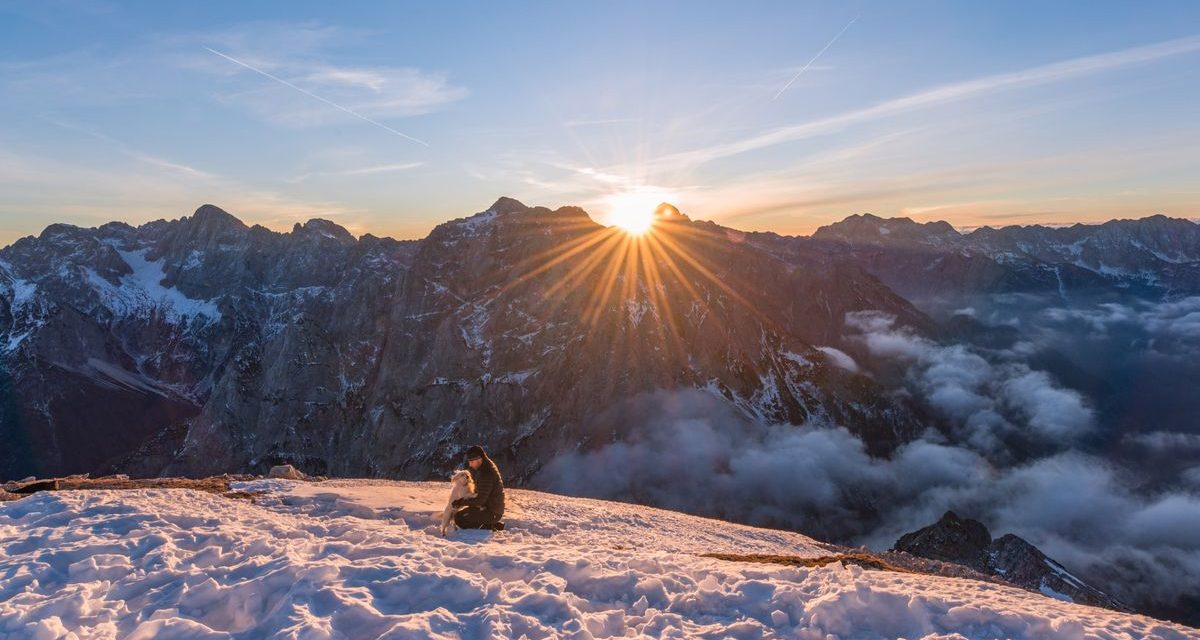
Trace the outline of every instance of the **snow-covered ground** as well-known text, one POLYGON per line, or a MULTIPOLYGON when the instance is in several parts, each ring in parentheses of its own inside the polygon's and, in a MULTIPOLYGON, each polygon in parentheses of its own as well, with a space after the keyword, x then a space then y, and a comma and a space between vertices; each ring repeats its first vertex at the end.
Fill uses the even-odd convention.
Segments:
POLYGON ((799 534, 742 526, 645 507, 509 489, 508 531, 458 531, 446 539, 437 535, 436 518, 444 505, 449 483, 255 481, 238 487, 265 493, 254 503, 188 490, 85 491, 44 493, 0 505, 0 638, 436 638, 597 637, 874 638, 879 637, 1200 638, 1200 631, 1145 618, 1062 602, 1026 591, 966 580, 864 570, 837 564, 818 569, 729 562, 696 556, 710 552, 827 555, 821 544, 799 534))

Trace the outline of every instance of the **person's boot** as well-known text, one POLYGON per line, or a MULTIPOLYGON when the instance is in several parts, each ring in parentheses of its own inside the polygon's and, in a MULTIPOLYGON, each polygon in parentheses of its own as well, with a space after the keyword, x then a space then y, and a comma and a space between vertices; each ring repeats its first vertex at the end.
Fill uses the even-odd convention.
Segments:
POLYGON ((506 528, 504 524, 501 520, 500 522, 493 523, 488 527, 494 531, 502 531, 506 528))

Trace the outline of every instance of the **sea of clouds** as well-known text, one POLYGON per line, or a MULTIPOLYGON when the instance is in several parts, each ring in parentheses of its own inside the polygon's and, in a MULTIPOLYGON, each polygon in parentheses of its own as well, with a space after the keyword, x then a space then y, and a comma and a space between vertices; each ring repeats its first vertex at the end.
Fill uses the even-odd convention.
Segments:
POLYGON ((1022 339, 1002 348, 939 343, 901 327, 886 313, 862 312, 847 315, 847 342, 874 362, 902 368, 901 392, 918 396, 943 422, 885 457, 870 457, 863 442, 848 430, 832 424, 774 425, 754 423, 718 397, 700 390, 666 391, 638 396, 597 419, 639 426, 623 439, 594 449, 563 454, 550 462, 534 482, 568 494, 626 500, 759 525, 792 528, 826 540, 886 549, 902 534, 933 523, 948 509, 983 521, 995 536, 1014 532, 1113 596, 1150 609, 1178 607, 1179 596, 1200 591, 1200 434, 1145 425, 1113 435, 1110 431, 1125 422, 1103 414, 1103 400, 1060 385, 1052 374, 1029 364, 1048 343, 1070 355, 1089 350, 1125 354, 1113 364, 1115 380, 1151 363, 1173 362, 1176 379, 1163 383, 1177 391, 1187 385, 1189 353, 1200 354, 1200 297, 1155 305, 1104 305, 1080 310, 1043 306, 1021 309, 1022 339), (1170 459, 1151 474, 1143 467, 1170 459))

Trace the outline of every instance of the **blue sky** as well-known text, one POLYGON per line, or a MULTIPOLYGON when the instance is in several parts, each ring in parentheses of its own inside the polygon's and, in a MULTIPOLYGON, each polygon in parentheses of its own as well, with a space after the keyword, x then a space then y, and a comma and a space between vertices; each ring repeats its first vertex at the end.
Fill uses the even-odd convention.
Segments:
POLYGON ((136 222, 187 215, 203 202, 218 204, 245 220, 281 230, 314 216, 332 219, 357 233, 421 238, 437 223, 484 209, 501 194, 548 206, 580 204, 602 221, 615 203, 669 198, 691 215, 743 229, 801 233, 859 211, 948 221, 959 226, 1090 221, 1163 213, 1200 218, 1200 3, 1003 2, 827 3, 606 2, 600 3, 326 3, 103 2, 54 0, 0 5, 0 245, 59 221, 91 226, 115 219, 136 222))

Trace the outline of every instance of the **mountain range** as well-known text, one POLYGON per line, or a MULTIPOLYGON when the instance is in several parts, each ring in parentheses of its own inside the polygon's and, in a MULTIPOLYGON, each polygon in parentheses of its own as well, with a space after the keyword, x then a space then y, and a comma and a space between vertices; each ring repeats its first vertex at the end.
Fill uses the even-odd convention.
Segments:
POLYGON ((425 240, 404 242, 367 235, 357 239, 334 223, 313 219, 285 234, 250 226, 209 204, 188 217, 133 226, 113 222, 92 230, 55 224, 0 251, 0 341, 3 345, 4 442, 0 476, 25 476, 108 470, 144 474, 207 474, 293 463, 311 473, 422 477, 445 472, 472 441, 490 446, 518 479, 535 473, 543 459, 561 449, 612 438, 628 426, 606 422, 603 410, 640 392, 679 387, 704 389, 757 419, 799 423, 815 416, 854 426, 882 449, 913 435, 920 426, 919 408, 881 400, 871 380, 838 367, 816 347, 837 341, 847 312, 881 308, 932 331, 927 317, 862 269, 835 261, 804 269, 680 215, 662 235, 674 247, 646 260, 649 250, 594 222, 579 208, 530 208, 506 197, 477 215, 441 224, 425 240))
MULTIPOLYGON (((666 448, 692 436, 686 420, 669 434, 648 434, 648 406, 738 417, 722 429, 740 431, 747 425, 821 425, 843 429, 872 456, 884 459, 916 440, 974 447, 1005 468, 1078 443, 1115 457, 1137 449, 1122 445, 1145 423, 1186 424, 1192 413, 1187 398, 1154 396, 1171 383, 1138 386, 1087 362, 1092 344, 1073 350, 1039 326, 984 317, 1000 300, 1107 327, 1138 309, 1168 307, 1186 321, 1190 296, 1200 291, 1200 224, 1162 216, 1067 227, 1023 226, 961 232, 946 223, 856 214, 804 237, 745 232, 690 218, 667 205, 649 235, 636 236, 596 223, 579 207, 549 209, 502 198, 480 213, 441 224, 421 241, 359 236, 328 220, 312 219, 285 233, 246 224, 216 206, 205 205, 184 218, 86 228, 57 223, 0 251, 0 478, 110 472, 146 476, 259 472, 286 462, 314 475, 425 479, 445 476, 470 444, 483 443, 514 485, 534 485, 547 469, 560 474, 565 455, 583 456, 631 441, 666 448), (1104 428, 1081 440, 1056 436, 1063 413, 1040 414, 1042 401, 1059 390, 1050 380, 1079 392, 1104 428), (964 418, 961 380, 944 387, 946 361, 976 367, 968 376, 1004 375, 968 400, 995 403, 964 418), (1042 426, 1040 441, 1010 426, 1021 419, 1042 426), (981 449, 978 434, 1005 439, 1001 449, 981 449)), ((890 508, 887 499, 842 488, 840 500, 869 521, 890 508)), ((1189 477, 1184 460, 1142 466, 1189 477)), ((759 509, 747 518, 760 525, 793 526, 759 509)), ((736 518, 719 505, 667 505, 736 518)), ((1178 384, 1194 378, 1186 367, 1160 374, 1178 384)), ((865 525, 824 530, 832 536, 870 531, 865 525)), ((653 493, 615 496, 654 504, 653 493)), ((712 461, 718 474, 733 463, 722 455, 712 461)), ((1155 337, 1138 343, 1150 351, 1165 343, 1155 337)))
POLYGON ((1188 220, 1157 215, 1135 220, 1113 220, 1099 225, 981 227, 963 234, 945 221, 918 223, 908 218, 882 218, 869 214, 857 214, 818 229, 812 236, 783 237, 768 233, 754 234, 763 244, 783 253, 823 252, 848 258, 871 272, 896 291, 911 300, 951 300, 966 295, 1009 293, 1051 293, 1065 300, 1075 296, 1098 296, 1126 294, 1154 297, 1200 293, 1200 225, 1188 220))
POLYGON ((655 241, 637 241, 596 223, 575 206, 551 210, 503 198, 481 213, 442 224, 419 242, 353 235, 332 222, 315 218, 285 234, 247 224, 211 204, 182 219, 133 226, 115 222, 91 229, 55 224, 0 251, 0 388, 2 392, 0 477, 97 471, 198 474, 254 470, 289 461, 312 473, 425 477, 453 467, 466 444, 479 441, 492 448, 518 479, 531 477, 554 452, 619 438, 630 427, 614 406, 637 394, 662 389, 701 389, 755 420, 798 424, 815 418, 843 425, 883 453, 918 434, 933 418, 920 403, 880 393, 880 379, 855 369, 869 354, 845 339, 847 314, 867 310, 891 314, 902 325, 932 338, 954 336, 955 327, 931 320, 931 297, 956 305, 970 295, 1030 292, 1069 296, 1136 295, 1158 297, 1200 289, 1200 225, 1163 216, 1091 226, 982 228, 963 235, 947 224, 855 215, 804 238, 742 232, 678 215, 658 225, 655 241))

